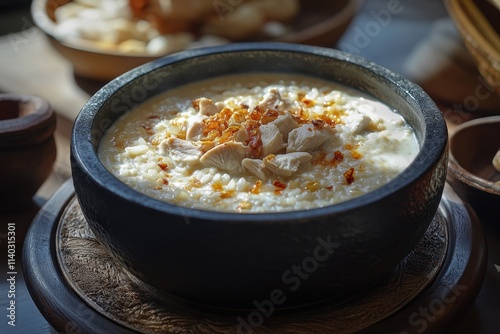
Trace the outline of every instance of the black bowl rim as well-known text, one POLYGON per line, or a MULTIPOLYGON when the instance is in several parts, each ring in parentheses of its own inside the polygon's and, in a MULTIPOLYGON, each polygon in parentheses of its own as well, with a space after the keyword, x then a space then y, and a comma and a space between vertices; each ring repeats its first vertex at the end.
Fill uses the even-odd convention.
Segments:
POLYGON ((297 44, 274 42, 251 42, 247 43, 237 43, 182 51, 147 63, 127 72, 108 83, 89 99, 75 119, 71 140, 72 164, 77 164, 101 187, 135 204, 168 214, 180 215, 189 218, 229 222, 251 223, 266 222, 284 223, 292 221, 305 221, 315 217, 330 216, 357 209, 380 200, 415 182, 437 163, 447 148, 448 135, 444 118, 434 102, 421 87, 389 69, 368 60, 360 56, 329 48, 297 44), (100 161, 93 147, 91 133, 93 118, 108 98, 129 83, 153 70, 192 58, 216 54, 253 51, 295 53, 301 53, 331 58, 353 64, 375 74, 387 83, 397 87, 416 103, 424 116, 426 127, 420 151, 410 165, 394 179, 383 186, 364 195, 339 203, 323 207, 305 210, 262 213, 235 213, 196 209, 178 206, 152 198, 126 185, 108 171, 100 161))

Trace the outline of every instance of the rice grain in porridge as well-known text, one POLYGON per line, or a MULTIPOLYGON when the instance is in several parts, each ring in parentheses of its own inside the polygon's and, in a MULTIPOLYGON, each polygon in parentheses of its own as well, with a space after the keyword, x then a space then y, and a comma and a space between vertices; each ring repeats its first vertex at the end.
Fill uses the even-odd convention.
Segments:
POLYGON ((99 157, 107 169, 125 184, 151 197, 180 206, 207 210, 246 213, 291 211, 322 207, 355 198, 378 188, 393 179, 409 165, 418 152, 418 143, 414 132, 401 115, 384 104, 370 97, 332 82, 305 76, 282 74, 248 74, 237 76, 229 76, 193 83, 168 91, 145 102, 116 121, 104 136, 99 147, 99 157))

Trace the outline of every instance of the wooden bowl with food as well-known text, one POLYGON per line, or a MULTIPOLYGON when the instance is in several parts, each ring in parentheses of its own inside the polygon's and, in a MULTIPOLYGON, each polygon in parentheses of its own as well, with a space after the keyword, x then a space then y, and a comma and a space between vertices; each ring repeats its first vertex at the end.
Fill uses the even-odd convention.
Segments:
POLYGON ((458 194, 470 203, 481 217, 488 217, 492 218, 497 216, 496 209, 500 203, 500 116, 489 116, 480 118, 466 122, 456 127, 451 134, 450 139, 450 159, 449 176, 450 182, 456 190, 458 194))
POLYGON ((332 2, 291 0, 249 0, 245 1, 179 0, 170 1, 156 0, 137 1, 133 0, 102 1, 82 0, 33 0, 32 5, 32 15, 35 23, 48 37, 51 44, 66 58, 73 64, 75 74, 83 77, 107 81, 135 67, 168 54, 187 49, 224 44, 239 41, 277 41, 319 45, 332 47, 342 35, 358 10, 360 0, 345 0, 332 2))

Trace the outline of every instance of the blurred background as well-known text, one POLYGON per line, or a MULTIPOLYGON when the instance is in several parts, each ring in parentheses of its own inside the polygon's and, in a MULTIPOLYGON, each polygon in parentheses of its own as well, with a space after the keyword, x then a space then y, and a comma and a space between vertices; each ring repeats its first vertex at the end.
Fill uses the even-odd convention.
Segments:
MULTIPOLYGON (((498 113, 500 100, 477 70, 476 62, 464 45, 463 40, 446 7, 446 3, 459 1, 423 0, 417 1, 403 0, 337 1, 327 2, 315 0, 311 1, 296 1, 301 6, 290 10, 283 22, 277 17, 263 29, 242 39, 234 36, 233 40, 280 40, 312 44, 335 48, 364 57, 400 73, 419 84, 425 89, 442 109, 450 124, 460 123, 477 115, 493 114, 498 113)), ((46 98, 58 113, 59 121, 57 134, 59 155, 56 164, 56 174, 62 179, 68 178, 70 174, 66 143, 68 139, 72 121, 88 98, 109 80, 128 68, 162 55, 156 54, 133 54, 134 50, 123 51, 109 50, 109 44, 101 44, 95 48, 84 41, 81 45, 71 40, 74 36, 95 35, 95 31, 79 31, 79 35, 71 32, 76 24, 68 24, 62 27, 54 26, 54 17, 67 17, 75 14, 54 14, 55 8, 69 1, 36 0, 32 1, 10 1, 0 1, 0 92, 31 94, 46 98)), ((230 16, 236 13, 245 3, 233 7, 221 6, 226 1, 212 1, 209 11, 213 26, 222 22, 231 23, 230 16)), ((228 35, 192 41, 186 47, 232 42, 228 35)), ((178 30, 186 29, 195 33, 206 32, 199 25, 169 27, 178 30)), ((156 29, 167 29, 164 24, 153 24, 156 29)), ((176 44, 170 41, 169 47, 173 48, 176 44)), ((97 24, 86 24, 87 29, 97 24)), ((95 2, 103 4, 110 1, 95 2)))
MULTIPOLYGON (((241 15, 257 15, 252 11, 243 12, 239 6, 227 7, 228 2, 236 5, 237 1, 217 1, 212 2, 211 19, 206 21, 208 28, 197 23, 185 28, 197 38, 183 35, 191 47, 244 40, 279 40, 320 45, 337 49, 364 57, 399 73, 422 86, 440 107, 450 127, 476 117, 500 113, 500 100, 495 90, 500 90, 500 81, 495 75, 500 69, 498 54, 500 43, 497 35, 488 40, 494 46, 486 60, 494 63, 483 67, 482 74, 478 70, 477 53, 471 53, 470 49, 481 45, 469 39, 468 49, 463 39, 464 30, 457 29, 456 17, 450 14, 450 4, 461 1, 424 0, 314 1, 300 1, 301 7, 291 12, 290 17, 281 22, 279 16, 263 29, 252 31, 246 38, 225 35, 199 41, 200 30, 212 34, 228 29, 221 22, 231 23, 230 15, 237 12, 241 15)), ((54 7, 67 1, 53 1, 47 6, 44 1, 32 1, 0 0, 0 93, 15 93, 41 96, 51 103, 58 116, 58 123, 55 135, 58 154, 53 174, 37 193, 41 204, 72 175, 69 160, 69 141, 73 119, 90 96, 112 78, 115 70, 157 57, 162 54, 133 54, 142 43, 128 43, 128 51, 121 54, 107 44, 101 51, 85 42, 75 48, 74 39, 83 35, 70 33, 74 25, 68 23, 63 29, 54 26, 54 7)), ((474 333, 482 321, 492 323, 496 315, 494 309, 482 308, 480 314, 474 309, 451 333, 474 333)), ((486 21, 493 13, 500 22, 498 9, 493 6, 494 0, 474 1, 487 9, 486 21)), ((155 17, 152 24, 157 30, 174 29, 178 34, 186 26, 184 21, 173 27, 166 27, 155 17)), ((159 38, 155 50, 165 50, 165 45, 173 48, 174 42, 159 38)), ((30 310, 35 332, 40 316, 32 304, 30 310)), ((496 302, 484 293, 480 296, 486 305, 496 302)), ((24 298, 30 299, 28 293, 23 289, 24 298)), ((175 43, 180 43, 185 40, 179 39, 175 43)), ((142 12, 143 18, 150 18, 142 12)))

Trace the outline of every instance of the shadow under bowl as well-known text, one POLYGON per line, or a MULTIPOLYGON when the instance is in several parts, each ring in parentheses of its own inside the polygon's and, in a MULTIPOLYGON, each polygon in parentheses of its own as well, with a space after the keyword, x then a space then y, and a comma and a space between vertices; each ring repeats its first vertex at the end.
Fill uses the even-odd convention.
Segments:
POLYGON ((440 111, 424 91, 401 76, 362 58, 331 49, 284 43, 244 43, 182 52, 141 66, 112 81, 93 96, 76 118, 71 141, 71 158, 74 186, 84 215, 97 238, 123 264, 140 279, 166 294, 197 303, 227 307, 255 308, 255 301, 272 300, 275 307, 290 307, 353 294, 375 283, 396 266, 414 247, 424 234, 438 207, 445 182, 448 158, 446 125, 440 111), (288 73, 312 76, 336 82, 371 95, 399 111, 414 129, 420 145, 420 151, 412 163, 393 180, 376 190, 349 201, 321 208, 301 211, 251 214, 232 213, 183 208, 148 197, 127 186, 105 169, 96 152, 104 133, 116 119, 142 102, 158 94, 185 84, 229 74, 240 74, 243 81, 246 73, 288 73))
POLYGON ((466 122, 456 127, 450 137, 450 152, 449 175, 450 182, 460 196, 469 201, 480 217, 488 219, 498 216, 497 209, 500 204, 500 172, 496 171, 492 163, 493 158, 500 148, 500 116, 491 116, 477 119, 466 122))

